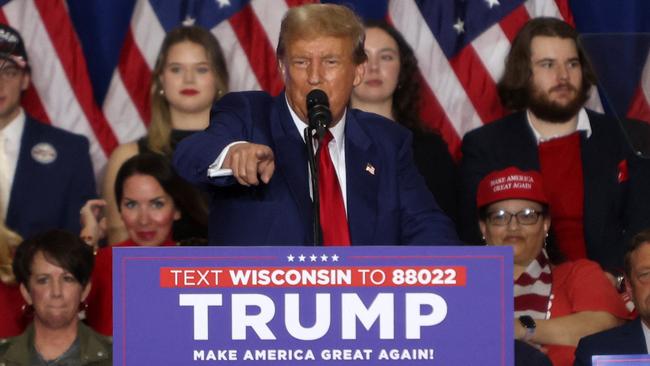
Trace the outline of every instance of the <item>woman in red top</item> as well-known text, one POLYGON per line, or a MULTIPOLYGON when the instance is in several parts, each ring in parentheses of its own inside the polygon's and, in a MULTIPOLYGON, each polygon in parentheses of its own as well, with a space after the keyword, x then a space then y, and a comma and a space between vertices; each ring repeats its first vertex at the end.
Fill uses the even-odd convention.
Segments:
POLYGON ((20 335, 25 328, 29 319, 23 314, 22 307, 25 303, 21 295, 12 270, 13 254, 16 248, 21 241, 21 237, 4 226, 4 220, 0 209, 0 338, 5 338, 20 335))
MULTIPOLYGON (((201 198, 183 194, 188 188, 188 183, 178 176, 172 168, 168 159, 158 154, 144 153, 135 156, 126 161, 117 173, 115 188, 115 196, 117 200, 121 218, 125 224, 129 239, 114 246, 167 246, 176 245, 172 238, 172 226, 175 220, 180 219, 182 215, 189 215, 190 219, 196 217, 191 208, 200 206, 190 200, 201 198)), ((87 301, 86 320, 89 325, 98 332, 107 335, 112 335, 112 247, 106 247, 98 250, 92 277, 92 289, 87 301)), ((91 200, 81 210, 83 228, 81 236, 89 243, 96 245, 97 241, 105 236, 104 219, 98 220, 101 210, 107 204, 102 200, 91 200)))
POLYGON ((562 261, 555 252, 552 243, 546 244, 551 222, 548 207, 548 201, 543 190, 542 176, 533 170, 524 172, 512 167, 491 173, 480 182, 477 194, 480 228, 487 245, 507 245, 513 247, 514 263, 514 278, 515 338, 543 348, 555 366, 572 365, 576 346, 580 338, 621 324, 631 317, 621 298, 598 264, 589 260, 562 261))

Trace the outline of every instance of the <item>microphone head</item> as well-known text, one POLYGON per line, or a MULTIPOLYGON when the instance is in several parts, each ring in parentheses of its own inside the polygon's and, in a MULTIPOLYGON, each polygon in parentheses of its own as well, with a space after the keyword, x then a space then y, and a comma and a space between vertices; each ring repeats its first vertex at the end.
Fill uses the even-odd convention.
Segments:
POLYGON ((312 109, 314 106, 321 105, 329 108, 329 103, 327 94, 323 91, 319 89, 314 89, 307 94, 306 101, 308 110, 312 109))
POLYGON ((319 89, 314 89, 308 93, 307 97, 308 121, 310 128, 320 131, 319 135, 323 134, 325 129, 328 128, 332 121, 332 116, 330 111, 328 98, 325 92, 319 89))

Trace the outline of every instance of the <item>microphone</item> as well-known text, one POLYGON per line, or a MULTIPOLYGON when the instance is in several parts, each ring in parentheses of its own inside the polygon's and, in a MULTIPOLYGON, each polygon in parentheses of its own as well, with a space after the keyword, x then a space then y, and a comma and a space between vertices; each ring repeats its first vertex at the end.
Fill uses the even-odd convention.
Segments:
POLYGON ((317 136, 320 141, 324 135, 326 130, 332 122, 332 116, 329 107, 328 95, 323 91, 319 89, 314 89, 308 93, 306 99, 308 114, 309 128, 316 131, 317 136))

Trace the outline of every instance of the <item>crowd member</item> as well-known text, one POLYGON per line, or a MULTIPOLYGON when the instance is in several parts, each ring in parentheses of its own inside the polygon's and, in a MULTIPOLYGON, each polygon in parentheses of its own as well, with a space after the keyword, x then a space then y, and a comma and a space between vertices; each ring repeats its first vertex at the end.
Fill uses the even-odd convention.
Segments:
POLYGON ((16 279, 20 286, 20 291, 33 313, 34 321, 23 334, 0 344, 0 364, 21 366, 38 365, 112 365, 112 348, 110 340, 95 333, 79 320, 79 310, 90 289, 90 279, 94 259, 92 249, 79 239, 77 235, 61 230, 50 230, 37 235, 21 243, 16 250, 13 266, 16 279))
POLYGON ((368 59, 363 81, 354 88, 351 97, 351 107, 378 114, 407 127, 413 134, 413 150, 416 166, 425 179, 425 183, 444 212, 455 221, 457 217, 457 198, 456 166, 449 152, 447 145, 438 133, 425 125, 420 118, 420 84, 418 74, 417 60, 413 51, 401 34, 393 27, 384 21, 371 21, 365 23, 365 41, 364 46, 368 59))
POLYGON ((640 354, 648 354, 650 349, 650 294, 650 235, 650 229, 646 229, 636 234, 625 256, 624 267, 626 278, 626 287, 630 292, 631 298, 640 317, 619 327, 589 336, 581 339, 575 353, 576 359, 574 364, 579 366, 592 365, 591 359, 593 355, 640 354))
POLYGON ((0 338, 4 338, 19 335, 25 328, 29 319, 24 314, 22 310, 24 303, 14 276, 12 268, 13 256, 15 249, 22 240, 19 235, 6 228, 2 214, 0 211, 0 338))
POLYGON ((179 173, 193 183, 210 185, 213 197, 210 213, 209 242, 216 245, 314 244, 314 235, 308 169, 308 157, 303 138, 308 119, 306 95, 313 90, 320 89, 328 96, 332 120, 318 151, 320 219, 324 245, 438 243, 457 241, 452 221, 440 211, 413 162, 410 133, 402 127, 380 116, 346 108, 353 88, 361 83, 365 69, 364 28, 357 16, 347 7, 331 4, 310 4, 289 9, 282 22, 277 50, 280 71, 286 86, 284 92, 274 98, 264 92, 244 92, 228 94, 215 105, 210 126, 206 131, 192 135, 179 143, 173 158, 179 173), (233 176, 220 177, 226 168, 232 170, 233 176))
POLYGON ((540 173, 533 171, 522 171, 514 167, 489 173, 479 184, 476 198, 480 230, 488 245, 507 245, 513 247, 514 263, 514 278, 515 338, 545 347, 554 366, 572 365, 576 346, 581 337, 620 325, 630 315, 622 300, 597 263, 586 259, 563 262, 552 244, 546 240, 551 226, 551 218, 548 212, 548 200, 543 188, 543 181, 540 173))
MULTIPOLYGON (((118 203, 121 219, 125 224, 128 235, 128 239, 111 247, 104 247, 97 252, 95 269, 92 276, 93 288, 88 299, 88 308, 86 312, 87 323, 95 330, 106 335, 112 335, 112 248, 130 246, 171 246, 177 244, 173 239, 173 222, 186 215, 191 223, 198 214, 192 213, 197 205, 197 197, 184 194, 191 186, 176 174, 167 158, 159 154, 143 153, 132 157, 123 164, 116 177, 114 193, 118 203)), ((100 200, 91 200, 82 209, 82 220, 85 226, 81 237, 86 237, 91 244, 96 243, 104 234, 97 215, 97 206, 105 206, 107 202, 100 200)))
POLYGON ((605 268, 621 267, 625 245, 632 233, 650 225, 650 170, 647 163, 637 157, 629 146, 617 121, 583 108, 595 79, 594 73, 574 29, 563 21, 552 18, 536 18, 529 21, 516 36, 506 62, 505 74, 498 84, 500 97, 505 106, 516 112, 500 120, 488 124, 466 134, 462 145, 463 159, 461 165, 461 236, 466 242, 477 243, 480 237, 476 223, 474 198, 479 181, 489 172, 515 166, 523 170, 538 170, 543 175, 550 208, 549 212, 554 224, 553 231, 559 250, 570 260, 588 258, 598 262, 605 268))
POLYGON ((89 153, 89 144, 86 138, 65 131, 27 116, 21 106, 22 93, 28 88, 31 76, 27 53, 21 36, 15 29, 0 23, 0 207, 8 227, 24 237, 46 229, 57 228, 67 229, 75 232, 79 231, 79 210, 86 201, 96 195, 94 174, 89 153))
MULTIPOLYGON (((152 152, 170 156, 179 140, 208 127, 211 105, 227 91, 228 81, 228 73, 221 48, 215 37, 207 30, 198 26, 183 26, 171 30, 164 39, 152 73, 151 94, 151 119, 147 135, 137 141, 118 146, 110 156, 103 185, 103 196, 107 202, 107 216, 108 240, 111 245, 124 240, 129 236, 120 217, 117 202, 113 194, 115 179, 118 170, 126 160, 138 153, 152 152)), ((178 241, 192 237, 207 237, 207 225, 195 227, 190 225, 183 219, 175 224, 174 233, 178 241)), ((207 223, 207 200, 200 207, 207 223)), ((187 194, 199 194, 197 190, 191 189, 187 194)))

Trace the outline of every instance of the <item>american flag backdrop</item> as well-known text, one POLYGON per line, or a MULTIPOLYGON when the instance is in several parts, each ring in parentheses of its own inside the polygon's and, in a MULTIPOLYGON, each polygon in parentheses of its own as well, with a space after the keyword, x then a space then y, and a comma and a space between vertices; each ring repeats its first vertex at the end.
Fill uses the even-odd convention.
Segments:
MULTIPOLYGON (((9 24, 20 31, 25 41, 32 66, 32 85, 24 97, 24 106, 29 113, 41 120, 88 137, 96 173, 100 175, 111 151, 119 144, 131 141, 144 135, 149 118, 149 84, 153 65, 165 32, 182 23, 195 23, 210 29, 217 37, 226 55, 230 76, 230 91, 262 89, 276 95, 283 87, 276 65, 275 52, 281 19, 287 8, 311 1, 299 0, 0 0, 0 22, 9 24)), ((554 16, 575 24, 573 0, 349 0, 335 2, 348 4, 363 16, 386 17, 400 30, 416 52, 423 81, 423 121, 440 130, 453 154, 457 157, 463 134, 507 113, 499 103, 495 84, 503 73, 505 56, 516 33, 529 18, 540 16, 554 16)), ((645 70, 629 80, 631 91, 629 115, 650 121, 650 61, 645 70)), ((590 107, 601 109, 598 93, 593 93, 590 107)))

